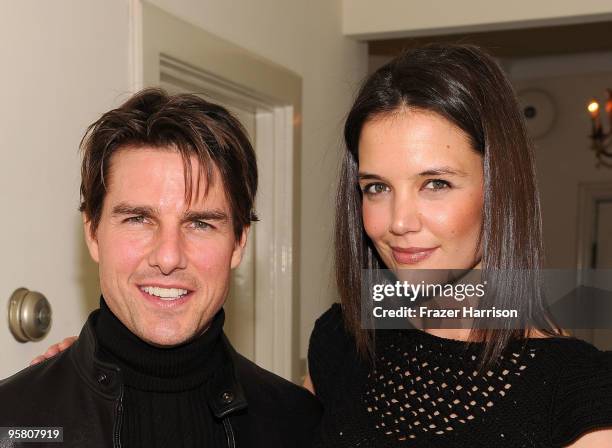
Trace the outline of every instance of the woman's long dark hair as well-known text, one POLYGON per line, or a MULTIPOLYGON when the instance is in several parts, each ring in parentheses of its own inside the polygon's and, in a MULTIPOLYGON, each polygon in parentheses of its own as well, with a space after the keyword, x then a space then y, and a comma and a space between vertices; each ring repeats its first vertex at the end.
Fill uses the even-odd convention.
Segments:
MULTIPOLYGON (((466 133, 474 150, 483 156, 484 187, 483 222, 479 241, 482 246, 482 269, 504 273, 496 282, 496 294, 488 296, 489 305, 501 309, 516 309, 532 326, 549 334, 559 333, 546 314, 539 278, 543 257, 540 205, 537 187, 532 145, 527 135, 513 89, 498 64, 478 47, 467 45, 443 45, 435 44, 407 51, 380 68, 365 81, 346 120, 344 131, 346 150, 343 158, 336 202, 337 208, 335 228, 335 273, 347 329, 354 336, 358 351, 364 357, 372 356, 374 332, 361 328, 361 285, 363 269, 387 269, 364 230, 362 215, 362 194, 358 186, 358 147, 360 134, 365 123, 374 118, 394 113, 403 108, 434 112, 448 120, 466 133)), ((525 330, 513 328, 485 329, 472 328, 470 340, 484 342, 483 365, 498 357, 511 339, 525 337, 525 330)))

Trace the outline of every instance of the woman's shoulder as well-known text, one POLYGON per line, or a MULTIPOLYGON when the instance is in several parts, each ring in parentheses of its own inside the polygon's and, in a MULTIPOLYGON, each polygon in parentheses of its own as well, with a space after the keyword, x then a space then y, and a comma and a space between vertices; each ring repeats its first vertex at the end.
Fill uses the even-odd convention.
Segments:
MULTIPOLYGON (((603 351, 588 342, 574 338, 566 338, 565 342, 557 338, 555 346, 554 354, 564 368, 560 370, 562 378, 570 378, 575 377, 593 384, 600 382, 608 384, 612 387, 612 352, 608 351, 603 351)), ((612 394, 609 397, 612 403, 612 394)))
POLYGON ((344 327, 342 307, 340 303, 333 303, 331 307, 320 316, 315 322, 314 328, 314 332, 321 331, 327 332, 330 331, 343 331, 344 327))
POLYGON ((558 381, 557 395, 571 394, 574 389, 579 389, 583 391, 587 389, 594 390, 601 386, 608 387, 610 392, 607 398, 612 406, 612 352, 600 350, 593 345, 583 340, 571 337, 555 337, 530 340, 529 346, 536 349, 545 368, 558 381))
POLYGON ((612 352, 602 351, 591 344, 579 339, 567 337, 536 340, 532 343, 539 347, 541 352, 545 353, 550 363, 548 368, 556 377, 555 391, 552 403, 552 420, 553 442, 560 446, 566 446, 588 431, 612 427, 612 352))
MULTIPOLYGON (((605 371, 612 368, 612 352, 608 351, 603 351, 586 341, 572 337, 553 337, 547 338, 529 339, 529 346, 537 348, 541 352, 545 352, 550 360, 566 367, 570 367, 573 369, 590 369, 600 366, 605 371)), ((569 370, 563 369, 567 372, 569 370)))
POLYGON ((309 359, 311 356, 320 357, 335 351, 345 349, 348 342, 349 344, 351 339, 345 328, 342 309, 340 303, 334 303, 331 307, 320 316, 315 322, 313 330, 310 337, 309 352, 309 359))
POLYGON ((342 310, 340 303, 335 303, 317 319, 310 337, 308 352, 308 370, 318 397, 324 399, 329 389, 330 394, 334 382, 338 379, 338 375, 344 364, 354 351, 354 343, 352 338, 345 328, 342 310))

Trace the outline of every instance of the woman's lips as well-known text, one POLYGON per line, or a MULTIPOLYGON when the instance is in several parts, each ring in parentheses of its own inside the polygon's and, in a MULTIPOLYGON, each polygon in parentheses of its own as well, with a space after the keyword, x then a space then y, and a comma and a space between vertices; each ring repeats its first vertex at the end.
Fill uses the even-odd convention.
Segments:
POLYGON ((422 248, 416 247, 404 248, 392 247, 392 254, 395 261, 399 264, 415 264, 420 262, 428 258, 438 247, 430 248, 422 248))

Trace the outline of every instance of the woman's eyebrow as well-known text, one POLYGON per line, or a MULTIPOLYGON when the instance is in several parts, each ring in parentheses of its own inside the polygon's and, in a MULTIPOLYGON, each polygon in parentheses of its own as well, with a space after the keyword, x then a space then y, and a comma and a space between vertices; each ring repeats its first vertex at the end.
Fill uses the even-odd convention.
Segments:
POLYGON ((384 180, 384 177, 380 176, 376 174, 365 172, 359 172, 358 175, 359 180, 372 180, 370 179, 377 180, 384 180))
MULTIPOLYGON (((446 166, 442 166, 440 167, 432 167, 418 173, 417 176, 427 176, 450 175, 454 175, 464 177, 468 175, 464 171, 446 166)), ((359 172, 358 175, 359 180, 385 180, 384 177, 377 174, 365 172, 359 172)))
POLYGON ((418 174, 420 176, 425 176, 448 175, 455 175, 464 177, 468 175, 464 171, 447 166, 438 167, 428 168, 427 170, 423 171, 418 174))

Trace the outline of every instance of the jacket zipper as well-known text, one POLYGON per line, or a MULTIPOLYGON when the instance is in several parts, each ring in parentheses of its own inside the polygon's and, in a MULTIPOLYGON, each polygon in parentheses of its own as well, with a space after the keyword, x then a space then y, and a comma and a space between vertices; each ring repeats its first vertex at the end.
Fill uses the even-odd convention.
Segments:
MULTIPOLYGON (((122 421, 122 410, 123 388, 121 388, 120 394, 116 410, 115 428, 114 435, 113 448, 121 448, 121 444, 120 437, 122 421)), ((236 448, 235 436, 233 430, 231 423, 228 417, 223 418, 223 424, 226 435, 228 448, 236 448)))
POLYGON ((114 433, 113 448, 121 448, 121 442, 120 438, 122 421, 122 407, 123 391, 123 387, 120 388, 120 394, 116 410, 115 429, 114 433))
POLYGON ((227 443, 228 448, 234 448, 236 447, 235 438, 232 426, 230 421, 229 420, 229 416, 228 416, 224 418, 223 419, 223 425, 226 433, 227 443))

